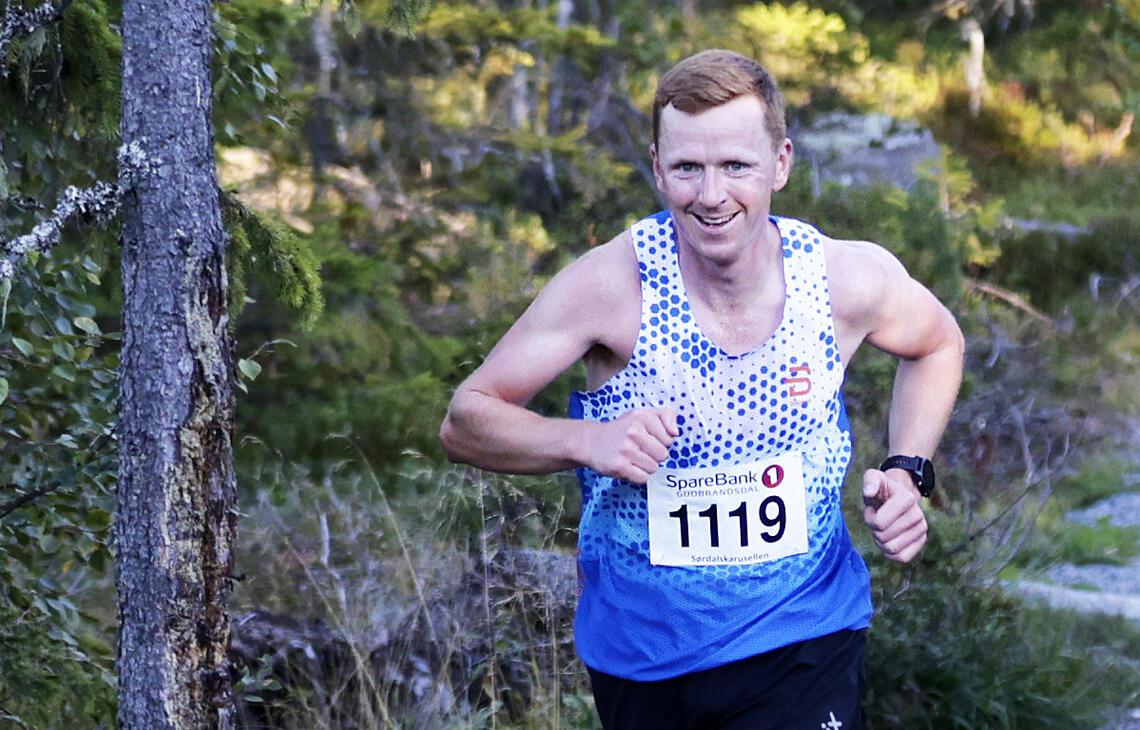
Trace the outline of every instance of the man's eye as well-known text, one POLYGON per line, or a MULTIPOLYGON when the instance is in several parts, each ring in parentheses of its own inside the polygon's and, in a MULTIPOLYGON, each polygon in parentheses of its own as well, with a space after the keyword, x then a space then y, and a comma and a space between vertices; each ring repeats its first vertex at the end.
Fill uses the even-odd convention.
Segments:
POLYGON ((696 166, 691 163, 681 163, 677 168, 680 172, 685 173, 692 173, 696 171, 696 166))
POLYGON ((729 171, 734 172, 741 172, 746 171, 747 167, 744 163, 736 162, 732 162, 727 165, 729 171))

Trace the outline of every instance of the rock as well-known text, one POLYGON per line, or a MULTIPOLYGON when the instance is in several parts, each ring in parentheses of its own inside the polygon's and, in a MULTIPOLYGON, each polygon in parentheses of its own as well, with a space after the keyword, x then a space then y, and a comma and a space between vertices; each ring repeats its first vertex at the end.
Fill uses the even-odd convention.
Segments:
POLYGON ((263 611, 251 611, 233 622, 228 654, 233 680, 238 681, 245 675, 256 678, 255 683, 275 682, 274 686, 255 686, 237 698, 237 714, 241 727, 264 727, 277 726, 274 721, 280 709, 274 703, 293 693, 304 694, 310 703, 334 708, 347 689, 354 692, 359 689, 353 647, 349 641, 320 620, 304 620, 263 611))
POLYGON ((1135 708, 1129 710, 1123 711, 1120 716, 1101 729, 1102 730, 1140 730, 1140 708, 1135 708))
POLYGON ((790 132, 799 161, 811 166, 813 181, 817 194, 824 181, 835 181, 847 186, 858 186, 887 181, 903 189, 910 189, 917 180, 916 167, 922 164, 940 164, 942 152, 931 132, 913 123, 882 114, 859 115, 842 112, 832 112, 816 118, 810 125, 793 127, 790 132))
POLYGON ((1071 512, 1066 517, 1071 521, 1090 526, 1096 526, 1104 522, 1112 526, 1121 527, 1140 525, 1140 492, 1123 492, 1104 499, 1088 508, 1071 512))
POLYGON ((458 584, 443 588, 428 599, 426 605, 410 613, 393 634, 393 640, 371 653, 371 663, 384 684, 390 687, 399 704, 418 708, 414 727, 429 726, 430 717, 454 708, 486 707, 493 698, 502 704, 513 718, 519 718, 534 696, 533 678, 552 677, 572 682, 570 670, 575 661, 572 627, 577 598, 576 562, 572 556, 552 551, 512 550, 500 552, 468 572, 458 584))
MULTIPOLYGON (((1041 600, 1051 607, 1087 613, 1097 613, 1107 615, 1118 615, 1131 620, 1140 621, 1140 596, 1126 593, 1082 590, 1054 584, 1023 580, 1017 582, 1014 587, 1017 592, 1024 596, 1041 600)), ((1128 569, 1135 571, 1135 566, 1128 569)))

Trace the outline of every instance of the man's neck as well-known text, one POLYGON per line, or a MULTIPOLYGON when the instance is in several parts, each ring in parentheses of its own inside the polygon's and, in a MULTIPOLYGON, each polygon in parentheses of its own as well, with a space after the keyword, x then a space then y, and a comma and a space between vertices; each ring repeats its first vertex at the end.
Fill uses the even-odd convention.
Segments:
POLYGON ((687 292, 691 299, 695 297, 708 309, 727 314, 735 310, 750 310, 756 302, 771 298, 773 289, 779 289, 781 298, 783 291, 783 254, 780 233, 774 223, 768 223, 758 241, 744 249, 738 257, 730 261, 719 261, 700 256, 691 247, 679 245, 679 262, 687 292))
POLYGON ((731 354, 748 352, 766 341, 778 327, 783 317, 785 294, 782 245, 778 228, 773 224, 766 227, 762 238, 744 251, 743 255, 731 262, 716 262, 698 256, 686 246, 680 246, 680 265, 690 305, 701 331, 723 350, 731 354))

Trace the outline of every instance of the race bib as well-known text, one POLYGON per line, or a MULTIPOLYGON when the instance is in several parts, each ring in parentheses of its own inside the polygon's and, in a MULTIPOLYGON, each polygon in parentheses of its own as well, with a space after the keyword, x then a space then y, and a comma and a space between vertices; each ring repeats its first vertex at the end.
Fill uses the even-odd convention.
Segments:
POLYGON ((794 451, 769 460, 731 466, 690 469, 658 469, 647 482, 650 549, 650 560, 653 565, 689 566, 763 563, 808 551, 807 518, 802 454, 794 451))

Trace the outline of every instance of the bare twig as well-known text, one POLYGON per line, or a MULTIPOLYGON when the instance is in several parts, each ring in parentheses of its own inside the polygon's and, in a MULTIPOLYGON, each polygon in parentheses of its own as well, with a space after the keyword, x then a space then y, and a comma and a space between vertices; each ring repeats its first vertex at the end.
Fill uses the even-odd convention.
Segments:
POLYGON ((54 482, 49 486, 27 493, 0 505, 0 519, 2 519, 15 510, 28 503, 32 502, 49 493, 55 490, 60 486, 60 482, 54 482))
POLYGON ((998 299, 1026 313, 1035 319, 1048 325, 1054 329, 1058 325, 1049 317, 1034 307, 1018 294, 994 285, 972 279, 967 279, 966 284, 968 288, 978 292, 998 299))
POLYGON ((29 36, 38 29, 61 21, 65 10, 73 0, 62 0, 58 3, 47 2, 33 9, 14 7, 12 1, 7 0, 4 13, 0 18, 0 78, 6 78, 8 74, 6 62, 9 44, 13 41, 29 36))
POLYGON ((88 224, 105 225, 118 214, 123 193, 143 177, 153 174, 159 162, 149 157, 138 142, 120 147, 118 154, 120 173, 120 183, 98 182, 93 187, 82 189, 71 185, 65 189, 61 200, 47 219, 41 222, 29 233, 7 242, 0 240, 0 252, 7 255, 0 259, 0 280, 13 277, 17 264, 31 251, 45 252, 58 245, 64 226, 73 221, 88 224))

